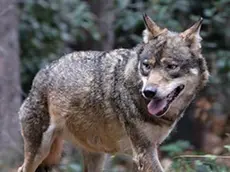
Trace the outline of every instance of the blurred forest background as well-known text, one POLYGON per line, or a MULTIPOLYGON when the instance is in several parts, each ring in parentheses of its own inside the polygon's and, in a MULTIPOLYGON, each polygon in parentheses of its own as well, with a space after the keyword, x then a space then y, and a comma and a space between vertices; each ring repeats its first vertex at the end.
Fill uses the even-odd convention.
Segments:
MULTIPOLYGON (((207 60, 211 74, 209 83, 205 89, 197 98, 186 112, 185 117, 180 121, 178 126, 161 148, 160 155, 163 163, 166 167, 172 164, 171 168, 175 171, 219 171, 223 172, 230 171, 230 159, 225 156, 230 156, 230 55, 230 0, 114 0, 0 0, 0 171, 14 171, 22 161, 23 153, 22 141, 19 129, 17 112, 23 99, 27 96, 31 86, 32 80, 38 70, 63 55, 73 51, 82 50, 108 50, 121 47, 130 48, 142 41, 142 33, 144 26, 141 15, 146 12, 159 25, 175 31, 183 31, 194 23, 201 15, 204 19, 201 34, 203 38, 203 53, 207 60), (187 157, 184 155, 192 155, 187 157)), ((59 168, 60 171, 81 171, 81 158, 77 149, 66 146, 61 164, 59 168)), ((129 164, 126 157, 120 155, 112 158, 113 171, 120 172, 124 169, 128 168, 129 164)))

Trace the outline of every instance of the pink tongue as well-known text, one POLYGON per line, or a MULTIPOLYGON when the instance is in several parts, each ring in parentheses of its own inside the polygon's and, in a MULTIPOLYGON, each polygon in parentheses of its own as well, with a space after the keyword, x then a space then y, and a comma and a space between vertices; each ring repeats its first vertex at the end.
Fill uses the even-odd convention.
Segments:
POLYGON ((148 112, 152 115, 156 115, 164 109, 164 108, 167 104, 167 103, 166 99, 156 100, 155 101, 154 99, 150 101, 147 107, 148 108, 148 112))

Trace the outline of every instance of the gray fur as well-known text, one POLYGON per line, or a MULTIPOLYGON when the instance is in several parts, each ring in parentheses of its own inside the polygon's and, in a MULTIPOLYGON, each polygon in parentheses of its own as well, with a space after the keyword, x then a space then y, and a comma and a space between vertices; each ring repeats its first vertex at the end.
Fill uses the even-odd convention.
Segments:
POLYGON ((61 149, 59 140, 65 139, 71 141, 83 149, 86 162, 85 167, 85 171, 92 172, 99 172, 103 157, 103 153, 132 153, 134 160, 134 171, 155 172, 161 172, 163 170, 158 159, 157 152, 158 145, 165 139, 181 117, 184 111, 199 90, 204 86, 207 81, 208 73, 205 61, 196 45, 201 43, 198 41, 190 41, 192 33, 188 31, 182 35, 165 30, 160 30, 159 26, 154 32, 154 24, 146 24, 148 33, 148 27, 152 27, 150 37, 145 38, 146 43, 142 43, 131 49, 118 49, 107 52, 90 51, 82 52, 75 52, 67 55, 54 62, 39 72, 34 79, 31 91, 28 97, 20 108, 19 114, 25 146, 25 160, 23 166, 19 168, 18 172, 34 172, 37 167, 41 164, 50 165, 57 163, 61 149), (149 85, 154 84, 159 86, 159 95, 165 95, 164 90, 170 89, 178 83, 184 84, 185 88, 181 94, 173 101, 164 116, 160 117, 149 115, 147 107, 148 101, 142 96, 141 92, 147 83, 149 85), (151 69, 148 74, 148 76, 144 76, 142 70, 143 66, 142 63, 146 58, 151 65, 151 69), (178 71, 167 70, 164 65, 166 64, 165 59, 169 63, 175 63, 179 66, 178 71), (199 73, 191 73, 190 69, 197 70, 199 73), (189 34, 189 40, 183 38, 189 34))

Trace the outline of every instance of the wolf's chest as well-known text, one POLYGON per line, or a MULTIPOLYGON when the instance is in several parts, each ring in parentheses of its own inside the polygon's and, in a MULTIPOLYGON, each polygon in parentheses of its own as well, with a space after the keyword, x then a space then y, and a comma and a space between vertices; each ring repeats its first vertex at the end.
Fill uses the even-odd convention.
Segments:
POLYGON ((98 118, 90 121, 89 119, 83 122, 82 121, 78 123, 75 119, 67 120, 66 123, 63 133, 64 138, 81 147, 88 150, 95 152, 102 152, 111 153, 122 152, 126 151, 131 148, 130 145, 127 135, 120 123, 116 118, 110 117, 109 117, 102 119, 98 118))
POLYGON ((173 127, 166 125, 155 125, 148 123, 145 123, 138 125, 139 130, 147 137, 149 141, 150 141, 154 144, 158 145, 162 143, 170 133, 173 127))

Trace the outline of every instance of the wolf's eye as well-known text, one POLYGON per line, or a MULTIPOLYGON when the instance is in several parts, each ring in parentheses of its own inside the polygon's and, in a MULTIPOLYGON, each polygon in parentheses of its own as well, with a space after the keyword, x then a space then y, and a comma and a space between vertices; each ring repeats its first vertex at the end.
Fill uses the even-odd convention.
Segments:
POLYGON ((149 64, 148 60, 144 60, 142 63, 142 71, 143 75, 148 75, 149 71, 150 73, 151 68, 151 64, 149 64))
POLYGON ((143 68, 144 67, 147 69, 151 69, 151 67, 147 60, 144 60, 142 64, 143 64, 143 68))
POLYGON ((175 64, 167 64, 166 68, 170 70, 173 70, 177 68, 179 66, 175 64))

